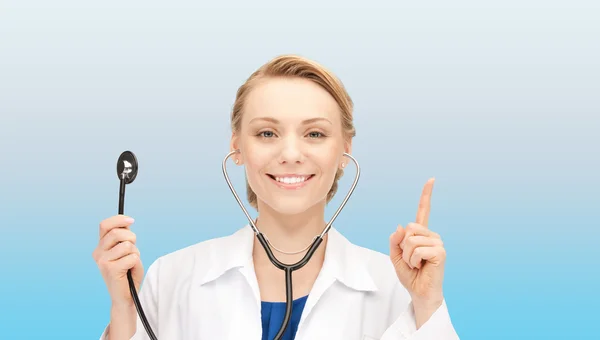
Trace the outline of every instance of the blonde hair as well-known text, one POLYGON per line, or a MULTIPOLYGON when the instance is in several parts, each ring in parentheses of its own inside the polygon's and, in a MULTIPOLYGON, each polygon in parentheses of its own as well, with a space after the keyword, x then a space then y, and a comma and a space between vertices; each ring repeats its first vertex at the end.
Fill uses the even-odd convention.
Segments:
MULTIPOLYGON (((231 128, 234 133, 239 133, 241 129, 241 124, 244 105, 245 100, 253 88, 258 83, 262 80, 269 78, 280 77, 291 77, 307 79, 319 85, 329 93, 336 101, 340 109, 342 126, 345 141, 349 142, 356 134, 353 122, 353 103, 351 99, 340 80, 324 67, 316 62, 297 55, 281 55, 271 60, 254 72, 238 90, 231 115, 231 128)), ((327 204, 332 199, 337 191, 339 178, 343 175, 343 169, 338 169, 332 186, 327 195, 327 204)), ((257 197, 246 179, 247 194, 247 198, 251 206, 257 209, 257 197)))

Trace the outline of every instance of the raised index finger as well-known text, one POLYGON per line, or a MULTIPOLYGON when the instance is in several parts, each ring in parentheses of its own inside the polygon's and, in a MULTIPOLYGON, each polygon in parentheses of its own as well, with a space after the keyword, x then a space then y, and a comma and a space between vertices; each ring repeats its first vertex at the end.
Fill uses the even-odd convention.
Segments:
POLYGON ((101 239, 111 230, 115 228, 121 228, 125 227, 126 228, 130 226, 134 221, 134 219, 128 216, 122 215, 116 215, 101 221, 99 229, 99 238, 101 239))
POLYGON ((433 189, 435 178, 430 178, 426 183, 423 189, 421 198, 419 204, 416 220, 416 224, 417 223, 425 227, 428 227, 428 220, 430 211, 431 203, 431 197, 433 189))

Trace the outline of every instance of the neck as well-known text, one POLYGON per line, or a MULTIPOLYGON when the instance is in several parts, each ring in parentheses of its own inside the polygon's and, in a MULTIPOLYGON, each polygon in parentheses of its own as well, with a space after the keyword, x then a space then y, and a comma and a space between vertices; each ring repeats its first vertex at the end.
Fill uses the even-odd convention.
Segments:
MULTIPOLYGON (((284 254, 279 252, 272 247, 274 247, 285 252, 296 252, 304 249, 310 245, 316 236, 321 234, 326 225, 324 218, 325 203, 320 203, 301 213, 292 215, 279 213, 271 208, 267 205, 259 201, 258 203, 259 213, 256 224, 261 233, 269 240, 273 253, 277 259, 285 263, 294 263, 300 260, 306 254, 308 250, 295 254, 284 254)), ((255 245, 253 254, 258 261, 270 261, 260 243, 255 238, 255 245)), ((322 259, 327 238, 325 237, 323 241, 313 256, 313 257, 322 259)))

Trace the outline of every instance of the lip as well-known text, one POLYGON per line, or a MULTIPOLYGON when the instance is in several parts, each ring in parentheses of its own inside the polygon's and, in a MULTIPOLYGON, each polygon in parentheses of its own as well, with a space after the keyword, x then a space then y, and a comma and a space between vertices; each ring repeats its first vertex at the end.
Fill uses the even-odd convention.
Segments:
POLYGON ((283 189, 290 190, 297 190, 305 186, 311 181, 314 176, 314 174, 306 175, 290 174, 286 174, 278 175, 267 174, 267 176, 274 184, 283 189), (309 176, 305 181, 298 183, 289 184, 281 182, 279 182, 274 178, 277 177, 307 177, 305 176, 309 176))

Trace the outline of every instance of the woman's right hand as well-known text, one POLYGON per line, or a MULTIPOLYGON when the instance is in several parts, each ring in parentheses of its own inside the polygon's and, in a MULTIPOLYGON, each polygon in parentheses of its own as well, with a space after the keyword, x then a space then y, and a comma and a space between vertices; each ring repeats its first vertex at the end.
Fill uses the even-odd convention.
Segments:
POLYGON ((133 306, 133 298, 132 298, 127 277, 128 270, 132 269, 132 277, 137 291, 139 291, 143 277, 144 271, 141 261, 139 251, 136 246, 136 236, 129 228, 133 222, 132 218, 122 215, 116 215, 102 221, 99 226, 99 243, 92 255, 99 268, 108 289, 112 302, 113 306, 120 307, 124 307, 133 306))

